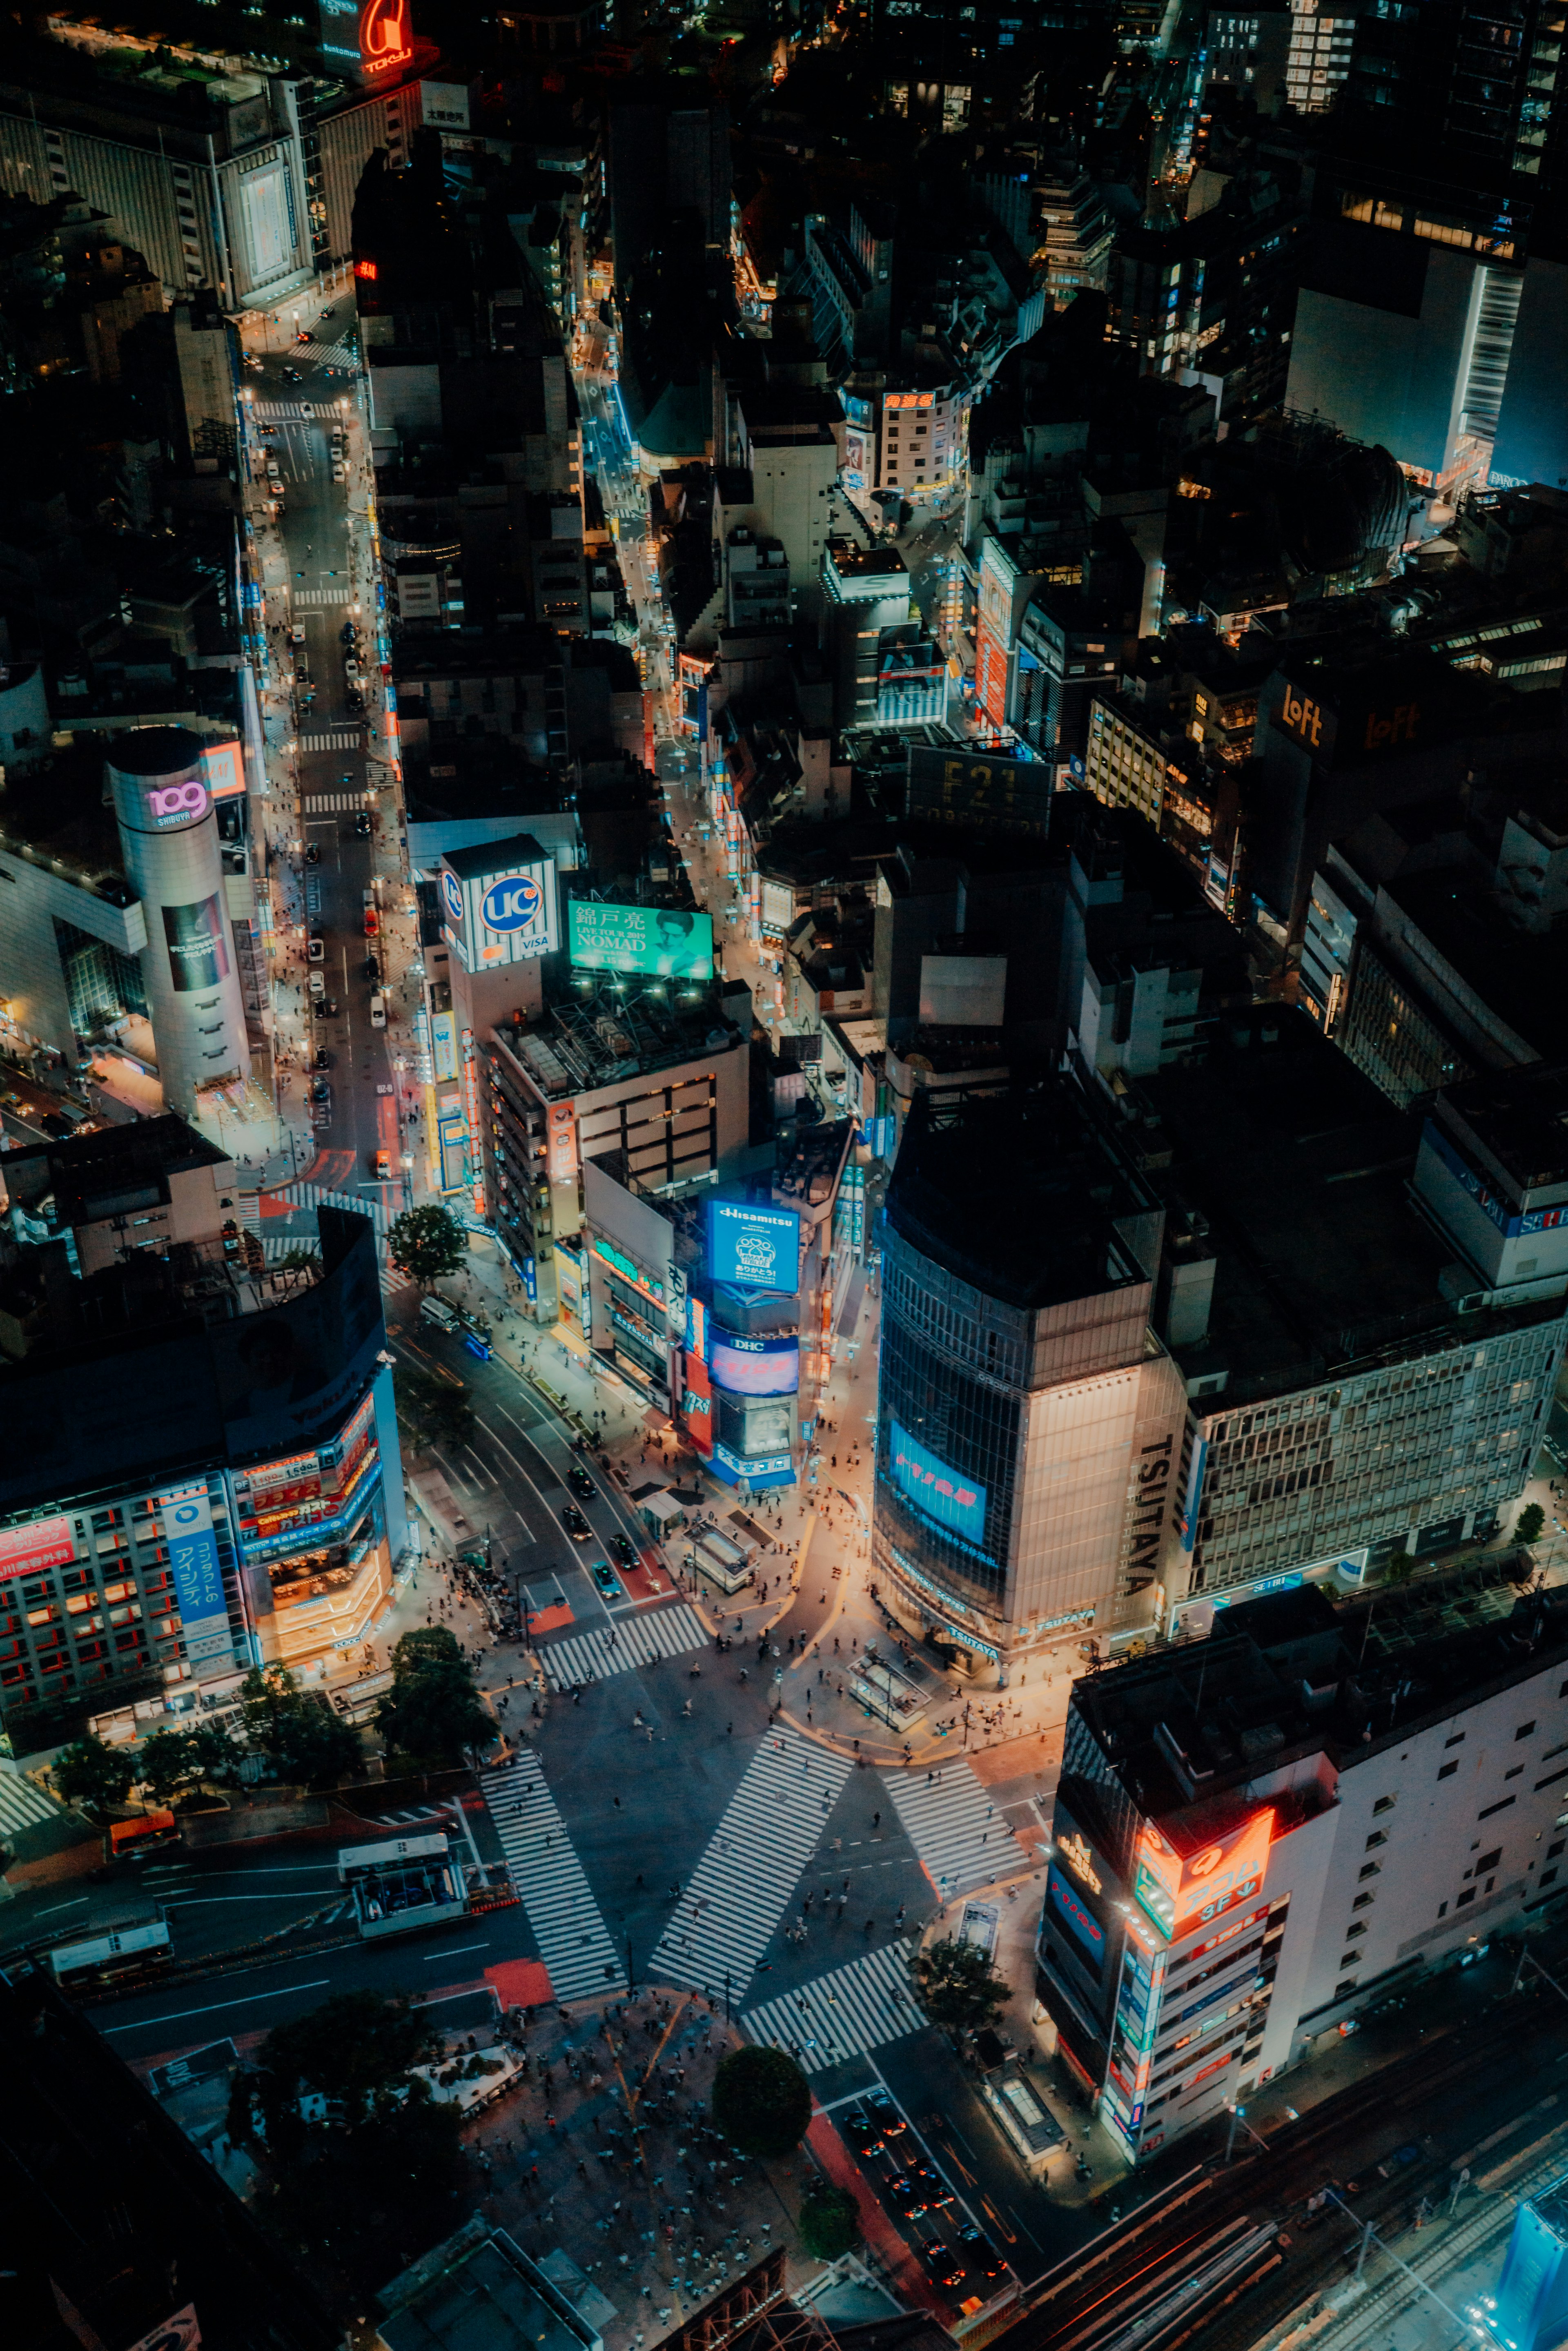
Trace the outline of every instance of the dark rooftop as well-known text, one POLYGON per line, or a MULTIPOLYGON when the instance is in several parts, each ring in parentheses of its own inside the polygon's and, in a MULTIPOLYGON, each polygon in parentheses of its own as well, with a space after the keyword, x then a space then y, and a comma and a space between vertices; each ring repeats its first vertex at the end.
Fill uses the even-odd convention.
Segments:
POLYGON ((1439 1102, 1453 1113, 1521 1191, 1568 1183, 1568 1063, 1559 1060, 1479 1076, 1447 1091, 1439 1102))
POLYGON ((152 1199, 168 1200, 167 1177, 204 1166, 227 1165, 229 1157, 176 1115, 169 1114, 7 1152, 5 1161, 5 1182, 13 1196, 26 1202, 53 1191, 61 1224, 73 1227, 95 1221, 152 1199))
POLYGON ((1134 1285, 1145 1278, 1113 1227, 1115 1217, 1139 1215, 1147 1206, 1101 1137, 1071 1084, 1058 1081, 1033 1090, 969 1100, 949 1108, 923 1092, 915 1098, 887 1193, 886 1213, 892 1227, 912 1244, 992 1297, 1030 1311, 1134 1285))

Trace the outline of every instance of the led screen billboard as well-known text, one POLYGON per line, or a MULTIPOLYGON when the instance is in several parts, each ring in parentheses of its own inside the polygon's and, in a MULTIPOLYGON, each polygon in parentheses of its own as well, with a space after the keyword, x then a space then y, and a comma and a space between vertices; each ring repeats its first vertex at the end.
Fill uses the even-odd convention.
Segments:
POLYGON ((556 867, 530 836, 517 836, 512 842, 497 844, 496 862, 464 852, 441 867, 441 885, 447 922, 447 937, 466 971, 474 973, 536 959, 557 949, 559 941, 556 867))
POLYGON ((984 1541, 987 1488, 962 1475, 913 1438, 897 1420, 892 1421, 890 1434, 889 1470, 894 1483, 928 1518, 977 1543, 984 1541))
POLYGON ((1166 1937, 1176 1940, 1195 1926, 1216 1917, 1259 1891, 1265 1876, 1273 1827, 1273 1808, 1269 1805, 1185 1856, 1179 1855, 1152 1823, 1145 1823, 1137 1843, 1134 1892, 1141 1906, 1166 1937))
POLYGON ((721 1332, 715 1324, 712 1329, 708 1363, 713 1381, 720 1388, 737 1395, 764 1397, 791 1395, 799 1391, 800 1345, 798 1337, 753 1339, 721 1332))
POLYGON ((712 917, 696 910, 606 904, 574 898, 569 908, 570 961, 578 967, 707 982, 713 976, 712 917))
POLYGON ((1085 1959, 1096 1975, 1103 1970, 1105 1954, 1105 1931, 1054 1864, 1048 1874, 1047 1909, 1068 1928, 1081 1959, 1085 1959))
POLYGON ((707 1268, 714 1281, 737 1288, 794 1295, 799 1287, 800 1221, 798 1212, 749 1202, 737 1202, 709 1197, 707 1204, 707 1268))

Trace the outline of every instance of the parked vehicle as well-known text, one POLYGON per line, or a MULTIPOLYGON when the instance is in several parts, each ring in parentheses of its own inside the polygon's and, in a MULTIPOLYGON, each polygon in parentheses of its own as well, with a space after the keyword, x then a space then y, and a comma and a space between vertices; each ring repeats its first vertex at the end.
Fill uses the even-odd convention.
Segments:
POLYGON ((307 952, 308 963, 319 964, 324 962, 325 946, 324 939, 319 933, 308 937, 307 952))
POLYGON ((386 998, 379 989, 372 993, 370 1002, 370 1017, 372 1029, 384 1029, 387 1024, 386 998))
POLYGON ((421 1318, 445 1331, 455 1331, 459 1326, 457 1314, 447 1301, 438 1296, 429 1296, 423 1301, 420 1309, 421 1318))

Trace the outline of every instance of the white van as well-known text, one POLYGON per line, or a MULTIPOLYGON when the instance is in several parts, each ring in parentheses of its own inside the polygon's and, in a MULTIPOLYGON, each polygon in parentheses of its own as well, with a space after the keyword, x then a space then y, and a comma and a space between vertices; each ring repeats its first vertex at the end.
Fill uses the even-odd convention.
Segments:
POLYGON ((423 1300, 420 1310, 421 1317, 449 1332, 459 1329, 459 1317, 453 1308, 441 1297, 431 1295, 423 1300))
POLYGON ((385 995, 378 989, 371 994, 370 1001, 370 1016, 372 1028, 385 1029, 387 1020, 385 995))

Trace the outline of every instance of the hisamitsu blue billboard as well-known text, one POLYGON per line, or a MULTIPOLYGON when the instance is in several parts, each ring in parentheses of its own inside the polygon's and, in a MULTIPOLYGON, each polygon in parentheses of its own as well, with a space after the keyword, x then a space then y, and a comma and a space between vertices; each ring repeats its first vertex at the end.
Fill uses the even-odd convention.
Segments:
POLYGON ((1066 1925, 1097 1974, 1103 1970, 1105 1954, 1105 1931, 1053 1864, 1048 1875, 1047 1911, 1054 1911, 1066 1925))
POLYGON ((895 1419, 891 1423, 889 1468, 894 1481, 925 1514, 941 1525, 977 1543, 984 1543, 987 1487, 965 1477, 919 1443, 895 1419))
POLYGON ((796 1211, 758 1204, 710 1197, 707 1202, 707 1259, 710 1277, 716 1282, 742 1289, 794 1295, 798 1290, 800 1217, 796 1211))

